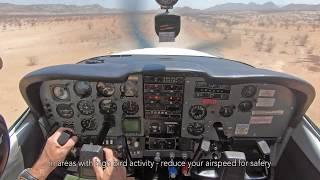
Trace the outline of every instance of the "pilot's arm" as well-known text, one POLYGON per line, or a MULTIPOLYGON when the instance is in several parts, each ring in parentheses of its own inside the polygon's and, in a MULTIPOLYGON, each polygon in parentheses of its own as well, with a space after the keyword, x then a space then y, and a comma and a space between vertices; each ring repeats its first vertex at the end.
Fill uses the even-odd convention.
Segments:
MULTIPOLYGON (((72 131, 72 129, 64 128, 59 128, 52 136, 48 138, 46 144, 40 157, 31 169, 24 170, 20 175, 18 179, 37 180, 45 180, 50 173, 56 168, 58 163, 64 161, 67 155, 75 145, 78 139, 76 136, 74 136, 68 140, 66 144, 62 146, 57 142, 62 132, 67 131, 72 131)), ((94 168, 98 180, 108 180, 112 178, 111 176, 122 177, 126 177, 126 172, 124 168, 118 168, 108 167, 104 169, 96 164, 101 161, 94 157, 94 162, 96 162, 94 168)), ((107 159, 117 159, 113 155, 112 150, 104 149, 107 159)))
POLYGON ((74 136, 68 140, 64 146, 61 146, 58 142, 58 140, 61 134, 65 131, 69 131, 73 132, 73 130, 72 129, 64 128, 59 128, 52 136, 48 138, 45 146, 40 157, 37 161, 33 166, 32 168, 24 170, 19 176, 18 180, 19 179, 45 180, 50 173, 56 168, 58 163, 64 161, 67 155, 77 142, 78 138, 74 136))

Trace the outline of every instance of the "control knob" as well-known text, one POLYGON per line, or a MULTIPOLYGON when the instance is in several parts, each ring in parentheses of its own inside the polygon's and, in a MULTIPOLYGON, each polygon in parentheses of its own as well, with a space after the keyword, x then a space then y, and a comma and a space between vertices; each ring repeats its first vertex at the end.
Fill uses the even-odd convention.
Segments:
POLYGON ((232 116, 234 107, 232 106, 223 106, 225 107, 221 107, 220 112, 219 110, 220 115, 224 117, 228 117, 232 116))
POLYGON ((240 103, 238 107, 241 112, 247 112, 251 111, 251 110, 253 107, 253 105, 251 101, 244 101, 240 103))
POLYGON ((198 123, 194 122, 196 123, 190 123, 187 128, 188 133, 194 136, 200 136, 205 130, 204 125, 202 123, 198 123))

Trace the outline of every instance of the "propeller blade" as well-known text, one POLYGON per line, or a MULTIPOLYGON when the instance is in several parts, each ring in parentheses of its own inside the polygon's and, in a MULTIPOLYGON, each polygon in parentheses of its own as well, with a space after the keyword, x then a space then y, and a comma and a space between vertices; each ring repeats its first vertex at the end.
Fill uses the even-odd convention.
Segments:
POLYGON ((203 42, 202 42, 198 44, 194 45, 188 48, 190 49, 199 51, 208 52, 213 53, 211 52, 218 53, 221 51, 222 45, 215 42, 207 41, 203 42))
POLYGON ((189 47, 191 49, 204 52, 211 54, 213 54, 217 56, 221 57, 225 56, 222 53, 223 49, 227 48, 231 48, 239 46, 241 46, 241 36, 236 34, 232 35, 230 35, 227 37, 217 40, 212 40, 204 41, 193 46, 189 47))
POLYGON ((155 46, 152 41, 150 41, 146 36, 144 32, 143 34, 142 28, 145 27, 143 21, 142 17, 144 12, 142 12, 145 8, 144 4, 146 3, 145 0, 120 0, 120 8, 124 10, 125 12, 124 18, 125 18, 124 22, 126 23, 125 25, 130 31, 130 35, 137 41, 138 47, 139 48, 150 48, 155 46))

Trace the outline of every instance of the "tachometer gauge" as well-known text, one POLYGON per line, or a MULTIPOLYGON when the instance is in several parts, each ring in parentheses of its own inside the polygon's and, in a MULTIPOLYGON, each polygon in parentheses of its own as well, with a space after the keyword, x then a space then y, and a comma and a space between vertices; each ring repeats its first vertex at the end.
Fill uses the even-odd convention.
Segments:
POLYGON ((99 94, 103 96, 108 97, 112 96, 115 92, 115 88, 113 84, 109 83, 99 82, 97 85, 97 90, 99 94))
POLYGON ((166 7, 171 7, 175 5, 178 1, 179 0, 156 0, 159 5, 166 7))
POLYGON ((56 98, 60 100, 65 100, 69 99, 70 95, 68 89, 66 87, 60 86, 55 86, 52 91, 55 98, 56 98))

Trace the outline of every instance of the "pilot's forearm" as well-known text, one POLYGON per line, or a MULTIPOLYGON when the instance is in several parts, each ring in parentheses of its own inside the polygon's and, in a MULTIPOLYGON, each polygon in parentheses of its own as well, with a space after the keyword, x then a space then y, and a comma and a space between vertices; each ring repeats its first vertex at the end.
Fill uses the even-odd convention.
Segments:
POLYGON ((50 164, 50 159, 45 152, 43 152, 40 157, 39 159, 34 165, 31 169, 30 172, 31 175, 40 180, 45 180, 47 177, 55 168, 52 164, 51 162, 50 164))

